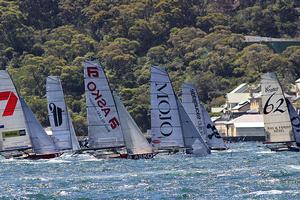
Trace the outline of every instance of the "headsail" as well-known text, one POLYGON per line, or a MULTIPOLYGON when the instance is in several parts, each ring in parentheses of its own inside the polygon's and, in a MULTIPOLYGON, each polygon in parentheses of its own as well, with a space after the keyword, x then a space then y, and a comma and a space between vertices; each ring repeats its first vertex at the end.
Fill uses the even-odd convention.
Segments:
POLYGON ((275 74, 276 73, 267 73, 262 76, 261 84, 262 98, 262 103, 263 115, 265 127, 266 138, 266 142, 290 142, 294 140, 293 132, 288 110, 286 101, 285 99, 280 85, 275 74))
POLYGON ((23 110, 28 131, 32 144, 32 146, 34 153, 39 154, 48 154, 57 153, 57 151, 54 143, 51 139, 47 134, 41 125, 37 120, 32 111, 28 106, 22 97, 21 99, 20 99, 23 110))
POLYGON ((88 126, 89 146, 92 148, 102 148, 117 147, 124 146, 124 141, 120 125, 120 121, 118 115, 113 97, 105 74, 103 70, 100 66, 98 62, 94 61, 85 61, 84 64, 84 76, 87 111, 88 126))
POLYGON ((165 68, 154 66, 151 69, 151 95, 151 126, 152 142, 154 146, 158 148, 179 147, 184 147, 183 135, 182 134, 182 129, 179 117, 178 106, 176 101, 176 97, 174 92, 168 75, 165 68))
POLYGON ((127 149, 128 154, 134 154, 132 155, 153 153, 152 146, 151 146, 143 135, 141 131, 131 116, 128 112, 118 96, 114 94, 116 105, 119 115, 120 119, 120 122, 123 133, 125 145, 127 149))
POLYGON ((297 146, 300 146, 300 117, 297 113, 292 104, 287 98, 286 101, 288 106, 288 110, 290 115, 290 118, 293 130, 295 140, 297 144, 297 146))
POLYGON ((191 119, 193 123, 197 128, 202 137, 206 142, 208 146, 212 149, 225 149, 227 148, 222 137, 220 135, 214 125, 208 113, 205 108, 200 101, 194 85, 186 83, 185 82, 182 86, 182 104, 185 110, 191 119))
POLYGON ((0 151, 26 149, 31 147, 31 144, 27 129, 25 124, 25 120, 20 101, 18 94, 10 77, 6 70, 0 70, 0 83, 1 81, 0 88, 0 151))
POLYGON ((55 76, 48 76, 46 84, 48 106, 49 119, 51 126, 53 134, 53 139, 56 145, 59 150, 76 150, 80 149, 79 145, 69 113, 65 102, 64 97, 62 86, 59 77, 55 76))
POLYGON ((209 148, 206 144, 199 132, 184 109, 180 101, 178 100, 177 100, 181 122, 184 140, 185 146, 187 149, 187 153, 189 153, 199 155, 205 155, 210 154, 210 150, 209 148))

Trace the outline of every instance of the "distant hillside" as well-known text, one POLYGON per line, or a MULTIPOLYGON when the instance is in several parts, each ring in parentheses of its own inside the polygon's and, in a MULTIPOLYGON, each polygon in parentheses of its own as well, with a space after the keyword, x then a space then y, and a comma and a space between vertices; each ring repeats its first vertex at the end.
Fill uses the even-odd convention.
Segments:
POLYGON ((45 94, 45 80, 48 75, 57 75, 61 76, 68 103, 71 110, 77 132, 81 134, 86 133, 86 115, 82 69, 82 61, 87 59, 98 58, 105 68, 112 87, 119 93, 143 131, 150 127, 149 106, 149 69, 152 64, 161 65, 167 67, 176 90, 180 95, 180 85, 185 81, 190 81, 195 83, 199 92, 201 100, 209 106, 220 104, 224 102, 224 94, 243 82, 255 83, 259 81, 260 74, 269 71, 276 71, 284 86, 300 77, 300 47, 290 47, 281 54, 276 54, 268 46, 260 44, 245 45, 243 35, 255 35, 273 37, 295 38, 300 36, 299 1, 262 0, 208 0, 204 1, 194 0, 114 0, 0 0, 0 66, 3 70, 7 66, 19 90, 29 103, 43 125, 48 125, 45 94))

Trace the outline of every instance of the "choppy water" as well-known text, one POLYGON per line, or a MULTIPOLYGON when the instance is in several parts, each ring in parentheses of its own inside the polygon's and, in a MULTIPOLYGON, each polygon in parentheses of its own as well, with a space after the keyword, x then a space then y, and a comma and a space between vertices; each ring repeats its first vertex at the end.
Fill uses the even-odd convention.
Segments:
POLYGON ((65 156, 50 160, 28 161, 29 160, 0 159, 0 199, 155 199, 263 199, 300 199, 300 153, 292 152, 285 152, 275 153, 271 152, 260 143, 238 143, 231 145, 231 149, 223 152, 216 152, 206 157, 194 157, 183 155, 161 155, 152 160, 135 160, 117 159, 103 160, 84 155, 77 157, 65 156))

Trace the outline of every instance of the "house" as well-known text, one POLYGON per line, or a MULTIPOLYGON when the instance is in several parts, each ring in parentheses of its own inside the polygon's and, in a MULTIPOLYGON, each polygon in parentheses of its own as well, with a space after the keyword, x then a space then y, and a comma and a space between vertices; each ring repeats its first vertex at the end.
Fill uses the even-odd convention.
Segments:
POLYGON ((229 121, 223 120, 215 121, 215 125, 219 132, 223 137, 232 139, 233 138, 247 140, 251 140, 264 141, 265 139, 265 133, 264 128, 263 115, 259 114, 245 114, 229 121))

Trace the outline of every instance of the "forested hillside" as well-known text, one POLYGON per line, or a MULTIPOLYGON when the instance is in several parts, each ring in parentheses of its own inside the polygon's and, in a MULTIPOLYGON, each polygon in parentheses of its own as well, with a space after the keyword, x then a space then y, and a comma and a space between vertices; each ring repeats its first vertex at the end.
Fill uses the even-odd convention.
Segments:
POLYGON ((61 77, 69 107, 72 111, 72 115, 77 133, 81 134, 86 133, 86 114, 84 92, 82 62, 87 59, 99 59, 106 71, 112 87, 119 93, 143 131, 150 127, 149 106, 149 69, 152 64, 166 66, 176 89, 179 94, 182 81, 190 81, 195 83, 201 98, 208 106, 215 106, 224 102, 224 94, 243 82, 256 83, 261 73, 271 70, 277 72, 281 81, 286 85, 300 77, 300 47, 290 47, 281 54, 277 54, 266 45, 259 44, 245 45, 243 35, 253 35, 290 38, 300 37, 300 22, 299 18, 300 4, 298 0, 202 0, 46 0, 0 0, 0 68, 9 70, 20 93, 24 96, 44 126, 48 124, 45 93, 45 80, 48 75, 57 75, 61 77))

